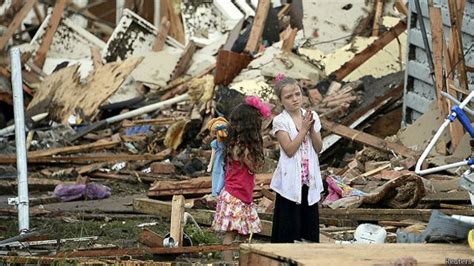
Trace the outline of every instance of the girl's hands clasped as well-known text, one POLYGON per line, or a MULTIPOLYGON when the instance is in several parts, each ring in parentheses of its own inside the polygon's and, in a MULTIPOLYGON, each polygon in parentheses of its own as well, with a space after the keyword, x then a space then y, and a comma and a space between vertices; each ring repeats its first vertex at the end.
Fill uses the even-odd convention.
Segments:
POLYGON ((306 113, 303 119, 303 123, 302 125, 303 129, 307 132, 309 132, 313 126, 315 121, 314 120, 312 111, 308 109, 307 111, 306 109, 306 113))

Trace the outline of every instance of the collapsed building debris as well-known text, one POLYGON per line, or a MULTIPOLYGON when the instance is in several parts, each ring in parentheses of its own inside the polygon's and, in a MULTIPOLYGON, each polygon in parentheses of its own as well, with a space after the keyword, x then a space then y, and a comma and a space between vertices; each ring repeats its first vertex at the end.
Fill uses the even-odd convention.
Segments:
MULTIPOLYGON (((25 94, 27 155, 30 215, 36 224, 62 222, 66 231, 54 230, 18 239, 16 229, 0 224, 0 261, 7 263, 69 260, 87 263, 91 257, 103 262, 122 256, 145 259, 152 253, 154 260, 221 261, 212 252, 240 249, 240 264, 285 261, 308 263, 324 258, 302 259, 308 252, 304 243, 300 253, 261 257, 279 252, 260 243, 269 243, 276 195, 269 186, 279 153, 279 144, 270 133, 271 120, 263 123, 261 131, 264 141, 265 167, 255 178, 254 198, 263 229, 256 237, 240 240, 253 245, 224 245, 210 229, 215 212, 216 198, 211 196, 211 178, 207 168, 211 155, 208 121, 217 116, 225 116, 248 95, 257 95, 272 104, 274 116, 283 109, 273 93, 274 78, 281 73, 297 80, 303 90, 305 107, 316 111, 321 119, 323 143, 320 159, 325 188, 319 210, 321 242, 333 243, 354 240, 358 226, 368 222, 387 232, 382 242, 397 254, 372 262, 385 263, 409 254, 405 245, 394 243, 459 242, 455 245, 413 245, 419 263, 438 263, 437 258, 426 257, 425 246, 437 252, 441 249, 469 257, 469 249, 463 246, 473 223, 456 220, 455 215, 474 216, 472 193, 459 187, 460 176, 469 168, 462 166, 423 176, 414 170, 416 163, 432 136, 448 114, 447 104, 438 98, 433 104, 413 107, 412 88, 407 90, 407 76, 422 79, 423 73, 415 73, 406 43, 413 26, 410 17, 421 11, 410 2, 407 7, 403 1, 370 1, 355 3, 300 1, 154 1, 155 17, 150 20, 141 1, 91 1, 86 8, 67 1, 17 0, 25 5, 1 3, 9 11, 0 17, 3 24, 0 50, 4 51, 0 66, 0 188, 4 195, 15 195, 18 188, 12 105, 11 66, 5 51, 16 46, 22 51, 23 90, 25 94), (410 115, 417 120, 401 129, 403 112, 407 106, 425 114, 410 115), (93 5, 118 13, 111 21, 102 18, 93 5), (36 17, 34 33, 26 37, 23 22, 36 17), (90 21, 82 26, 74 20, 75 13, 90 21), (95 223, 90 230, 75 226, 87 222, 95 223), (24 247, 29 248, 28 260, 22 257, 24 247), (18 255, 12 257, 7 249, 15 249, 18 255)), ((450 42, 443 59, 441 47, 445 47, 442 32, 433 33, 433 96, 446 92, 456 99, 468 93, 472 57, 466 56, 463 68, 452 62, 462 61, 467 48, 458 35, 462 10, 473 7, 469 2, 457 7, 450 2, 448 19, 452 24, 451 32, 460 39, 450 42), (446 76, 448 88, 442 84, 443 72, 446 76)), ((444 134, 425 164, 439 166, 471 157, 470 135, 457 125, 444 134)), ((0 202, 0 219, 7 220, 19 213, 5 202, 0 202)), ((355 255, 360 247, 353 243, 348 246, 337 246, 338 251, 355 255)), ((430 20, 441 19, 436 17, 439 2, 429 5, 430 20)), ((284 251, 297 247, 282 246, 284 251)))

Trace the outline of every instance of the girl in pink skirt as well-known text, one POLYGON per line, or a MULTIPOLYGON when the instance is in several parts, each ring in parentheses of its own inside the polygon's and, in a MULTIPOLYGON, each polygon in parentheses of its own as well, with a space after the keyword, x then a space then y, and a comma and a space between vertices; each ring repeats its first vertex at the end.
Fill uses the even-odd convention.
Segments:
MULTIPOLYGON (((253 191, 255 183, 255 171, 262 166, 264 162, 263 147, 263 141, 260 132, 263 118, 271 117, 271 109, 257 97, 251 96, 246 98, 245 103, 239 105, 231 112, 229 120, 230 124, 229 129, 229 134, 226 144, 226 162, 224 188, 218 196, 217 201, 216 211, 212 227, 216 231, 221 232, 225 232, 223 244, 231 244, 235 239, 237 234, 246 235, 261 232, 261 224, 253 200, 253 191)), ((232 261, 232 252, 227 250, 224 254, 224 261, 232 261)))

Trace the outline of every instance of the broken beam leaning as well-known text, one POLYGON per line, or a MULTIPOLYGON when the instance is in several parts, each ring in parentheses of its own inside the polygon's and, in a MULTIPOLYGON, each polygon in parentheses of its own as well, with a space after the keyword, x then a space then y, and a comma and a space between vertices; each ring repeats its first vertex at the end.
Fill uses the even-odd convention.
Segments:
POLYGON ((28 0, 26 3, 18 13, 8 27, 8 29, 4 32, 0 38, 0 50, 3 50, 10 39, 21 24, 21 23, 26 16, 33 7, 36 2, 36 0, 28 0))
POLYGON ((335 80, 341 81, 356 69, 388 44, 406 30, 407 25, 405 21, 401 19, 401 21, 384 33, 373 43, 361 52, 355 55, 352 59, 347 62, 337 70, 330 75, 335 75, 335 80))
POLYGON ((49 23, 49 27, 44 36, 41 44, 39 49, 37 50, 36 57, 34 61, 37 66, 41 68, 43 67, 46 57, 48 51, 51 44, 53 40, 54 35, 59 24, 61 20, 62 15, 67 3, 67 0, 59 0, 55 3, 49 23))
POLYGON ((161 51, 165 44, 166 39, 168 35, 170 28, 170 21, 166 18, 168 17, 164 16, 161 21, 159 31, 154 43, 153 50, 154 51, 156 52, 161 51))
POLYGON ((260 39, 262 35, 265 23, 271 3, 271 0, 259 0, 256 13, 253 23, 250 35, 247 43, 245 49, 246 52, 252 54, 257 50, 260 39))
POLYGON ((386 151, 392 151, 398 154, 408 158, 417 158, 419 155, 414 151, 404 146, 394 143, 385 140, 366 133, 361 131, 356 130, 321 118, 321 123, 323 128, 333 133, 356 142, 381 150, 386 151))

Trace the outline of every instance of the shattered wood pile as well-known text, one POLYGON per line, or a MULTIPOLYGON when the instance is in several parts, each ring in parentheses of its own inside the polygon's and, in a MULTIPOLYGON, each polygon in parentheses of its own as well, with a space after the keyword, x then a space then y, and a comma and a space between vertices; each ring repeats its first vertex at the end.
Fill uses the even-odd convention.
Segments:
MULTIPOLYGON (((0 18, 4 27, 0 42, 3 55, 0 66, 0 187, 4 195, 15 195, 17 187, 10 62, 7 49, 18 46, 22 52, 22 74, 25 97, 27 158, 31 217, 76 223, 80 220, 106 220, 100 229, 112 220, 140 220, 133 245, 106 245, 94 234, 91 238, 56 236, 41 232, 11 240, 0 234, 0 248, 17 248, 21 258, 22 247, 28 246, 30 258, 23 263, 65 260, 89 262, 78 257, 114 258, 126 255, 142 259, 147 254, 163 255, 236 250, 238 246, 203 240, 213 219, 216 201, 211 195, 211 177, 206 170, 211 154, 207 121, 219 115, 227 116, 246 95, 257 95, 271 103, 274 116, 282 110, 271 89, 279 72, 297 80, 305 92, 305 107, 318 111, 323 128, 323 149, 320 158, 326 188, 320 205, 321 238, 326 242, 352 239, 357 224, 367 222, 376 223, 388 231, 386 242, 429 242, 431 220, 443 215, 431 211, 440 209, 444 214, 474 215, 468 193, 458 187, 461 168, 421 177, 414 172, 414 165, 432 135, 442 122, 444 112, 436 105, 412 125, 400 130, 406 35, 406 7, 400 0, 393 3, 401 14, 395 14, 381 1, 371 4, 348 4, 337 8, 337 12, 352 12, 361 19, 351 27, 352 37, 333 39, 331 46, 318 44, 319 33, 331 35, 335 30, 346 36, 347 25, 327 25, 318 31, 303 16, 302 1, 284 4, 263 0, 248 4, 244 1, 182 2, 180 6, 169 0, 160 1, 161 16, 149 15, 149 1, 126 1, 116 23, 102 19, 97 8, 121 8, 91 1, 86 7, 64 0, 55 1, 17 0, 11 4, 0 18), (72 251, 51 247, 59 241, 47 239, 61 239, 60 243, 83 242, 87 249, 72 251), (158 224, 166 225, 159 233, 149 229, 158 224), (26 20, 34 22, 24 30, 26 20), (366 8, 374 11, 359 14, 366 8)), ((262 129, 266 159, 265 169, 257 175, 254 196, 263 226, 261 242, 267 242, 271 232, 275 193, 268 187, 280 153, 277 141, 270 135, 271 121, 266 121, 262 129)), ((436 165, 470 156, 471 150, 467 134, 455 149, 448 147, 451 142, 450 135, 445 133, 429 163, 436 165)), ((2 201, 0 217, 17 217, 16 209, 2 201)), ((19 263, 18 257, 1 257, 5 263, 19 263)), ((305 11, 316 16, 320 14, 309 5, 305 11)))

